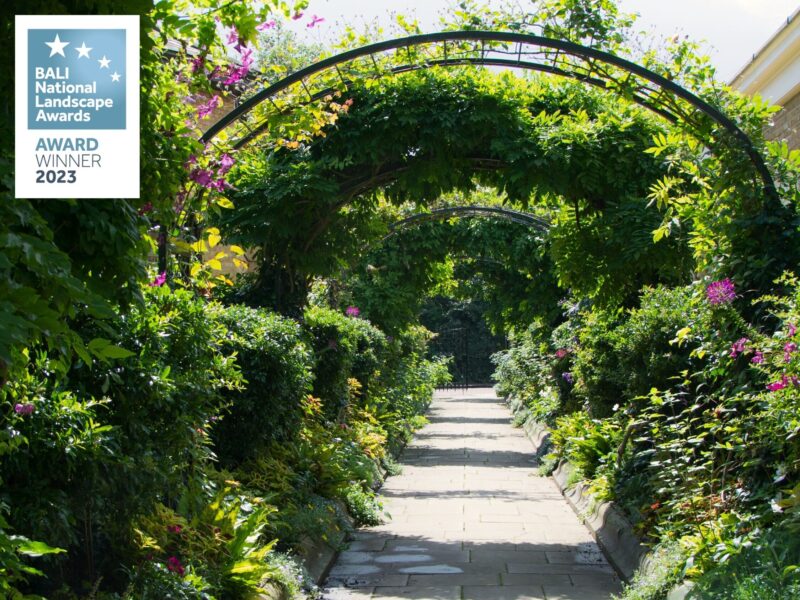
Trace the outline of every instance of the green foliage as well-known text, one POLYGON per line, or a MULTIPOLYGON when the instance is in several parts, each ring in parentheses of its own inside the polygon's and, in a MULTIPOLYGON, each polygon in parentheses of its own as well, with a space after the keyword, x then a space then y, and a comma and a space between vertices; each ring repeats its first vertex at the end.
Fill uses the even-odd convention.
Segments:
POLYGON ((558 418, 551 434, 551 438, 555 453, 560 458, 568 461, 575 466, 584 478, 592 479, 600 468, 616 461, 617 449, 622 437, 622 433, 618 425, 612 421, 592 420, 584 412, 575 412, 558 418))
POLYGON ((264 453, 274 443, 290 443, 299 432, 302 418, 302 401, 311 390, 313 357, 300 326, 295 322, 263 310, 233 305, 228 307, 215 309, 215 314, 227 328, 228 332, 224 345, 224 352, 236 355, 236 360, 245 381, 244 389, 226 392, 229 408, 211 430, 217 455, 223 465, 232 466, 264 453))
POLYGON ((661 544, 653 549, 645 564, 635 573, 631 582, 625 586, 624 593, 618 596, 619 600, 662 600, 676 584, 681 582, 683 574, 683 567, 686 557, 684 551, 679 544, 673 541, 661 544))
POLYGON ((330 276, 344 263, 353 262, 367 242, 376 241, 386 232, 373 218, 380 198, 396 206, 410 200, 422 204, 453 190, 471 191, 479 184, 494 187, 525 207, 532 198, 565 197, 581 206, 582 212, 591 212, 616 199, 646 194, 647 189, 661 174, 660 163, 643 154, 659 126, 649 115, 623 104, 605 102, 601 96, 572 84, 552 84, 544 80, 524 83, 506 74, 428 71, 405 74, 377 84, 357 82, 346 92, 353 105, 319 137, 291 151, 282 145, 250 149, 237 177, 236 211, 221 216, 222 228, 232 240, 259 248, 264 281, 270 281, 269 270, 286 269, 286 287, 305 289, 310 275, 330 276), (261 217, 267 210, 272 217, 267 222, 261 217))
POLYGON ((797 570, 800 559, 800 547, 795 529, 782 527, 777 527, 760 533, 735 557, 717 566, 713 567, 698 580, 687 597, 693 599, 704 599, 758 600, 765 598, 780 600, 789 600, 797 597, 800 592, 800 575, 797 570))
POLYGON ((387 350, 387 340, 384 334, 365 320, 347 316, 334 310, 316 307, 306 310, 304 317, 305 325, 310 334, 316 361, 313 394, 323 400, 326 415, 332 420, 342 417, 352 399, 350 379, 355 378, 366 395, 378 374, 378 370, 387 350))
POLYGON ((677 333, 686 323, 686 317, 692 310, 692 288, 659 288, 643 289, 639 307, 623 315, 596 310, 586 313, 579 337, 579 345, 575 355, 576 395, 585 401, 595 416, 604 417, 610 415, 614 405, 624 405, 626 400, 647 394, 651 388, 666 389, 674 384, 681 371, 691 366, 688 361, 692 345, 672 343, 677 333))
POLYGON ((365 490, 359 485, 352 485, 346 492, 345 499, 348 512, 354 519, 356 525, 361 526, 372 526, 382 524, 383 506, 374 493, 370 490, 365 490))

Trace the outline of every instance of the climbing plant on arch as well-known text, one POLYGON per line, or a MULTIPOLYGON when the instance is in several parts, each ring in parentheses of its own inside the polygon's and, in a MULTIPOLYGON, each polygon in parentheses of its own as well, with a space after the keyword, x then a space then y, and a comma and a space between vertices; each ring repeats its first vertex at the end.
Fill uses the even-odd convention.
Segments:
POLYGON ((282 269, 283 287, 302 290, 311 275, 331 275, 357 257, 366 243, 386 233, 386 226, 376 210, 381 203, 398 206, 409 201, 428 206, 446 191, 473 189, 479 184, 500 190, 510 201, 524 208, 534 198, 538 204, 556 212, 564 208, 581 228, 594 213, 629 198, 637 198, 644 207, 649 187, 667 172, 663 160, 645 153, 654 135, 664 132, 662 123, 633 105, 618 105, 578 84, 524 81, 506 73, 433 70, 406 74, 377 84, 370 82, 353 85, 348 95, 351 109, 319 138, 295 150, 284 147, 250 148, 237 173, 236 210, 224 215, 221 225, 233 241, 259 248, 263 286, 275 289, 273 266, 282 269))

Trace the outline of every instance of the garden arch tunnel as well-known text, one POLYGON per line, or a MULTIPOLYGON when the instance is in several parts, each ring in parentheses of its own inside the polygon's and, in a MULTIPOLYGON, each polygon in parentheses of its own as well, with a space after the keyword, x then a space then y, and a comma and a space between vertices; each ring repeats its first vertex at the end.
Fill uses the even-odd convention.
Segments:
POLYGON ((294 107, 315 102, 334 92, 346 89, 355 78, 379 78, 405 72, 439 66, 490 66, 537 71, 573 79, 608 90, 642 106, 674 123, 681 123, 708 147, 720 140, 740 150, 751 162, 767 197, 775 201, 778 197, 773 178, 762 157, 747 134, 719 109, 673 81, 640 65, 610 53, 568 41, 515 32, 471 31, 446 31, 382 41, 332 56, 293 73, 245 98, 237 107, 210 126, 200 140, 207 144, 223 131, 237 125, 232 146, 238 150, 267 131, 271 117, 291 113, 294 107), (710 123, 712 128, 709 134, 704 133, 710 123))

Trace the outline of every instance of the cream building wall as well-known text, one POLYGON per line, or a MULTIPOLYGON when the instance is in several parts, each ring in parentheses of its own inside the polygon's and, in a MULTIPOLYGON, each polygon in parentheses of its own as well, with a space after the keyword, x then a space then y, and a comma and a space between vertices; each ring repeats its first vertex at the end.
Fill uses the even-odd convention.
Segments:
POLYGON ((770 140, 786 140, 792 149, 800 148, 800 8, 789 17, 784 25, 776 32, 731 81, 731 87, 747 95, 759 95, 771 103, 783 107, 775 116, 772 125, 765 130, 765 136, 770 140))

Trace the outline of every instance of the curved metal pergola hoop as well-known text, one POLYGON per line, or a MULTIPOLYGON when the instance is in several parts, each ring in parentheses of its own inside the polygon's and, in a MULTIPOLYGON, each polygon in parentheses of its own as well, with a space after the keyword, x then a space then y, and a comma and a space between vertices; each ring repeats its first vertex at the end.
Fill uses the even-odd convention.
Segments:
MULTIPOLYGON (((340 68, 361 58, 368 57, 374 67, 376 77, 436 66, 474 65, 508 67, 539 71, 570 78, 607 89, 617 87, 621 95, 670 120, 695 124, 693 111, 699 112, 730 134, 752 163, 763 183, 765 193, 772 198, 778 198, 774 181, 761 155, 745 132, 720 110, 674 82, 640 65, 607 52, 570 42, 531 34, 483 31, 447 31, 436 33, 410 36, 376 43, 329 57, 289 75, 257 92, 211 126, 200 139, 206 144, 223 130, 237 122, 265 102, 271 103, 275 114, 286 114, 291 108, 277 106, 276 100, 280 94, 299 84, 308 98, 301 105, 315 101, 336 89, 328 79, 316 91, 309 88, 311 77, 332 70, 345 87, 350 83, 340 68), (404 48, 411 61, 382 70, 376 55, 404 48), (444 46, 439 54, 414 63, 412 49, 440 43, 444 46), (448 57, 448 43, 479 43, 480 47, 467 48, 451 47, 448 57), (624 82, 618 81, 606 67, 619 69, 626 74, 624 82), (621 87, 632 83, 631 76, 643 80, 631 89, 621 87), (585 61, 581 64, 565 62, 563 56, 585 61), (684 101, 692 109, 687 112, 674 98, 684 101), (517 44, 514 52, 507 50, 508 44, 517 44), (466 52, 460 56, 452 56, 452 50, 466 52), (538 58, 548 62, 534 62, 530 57, 538 58)), ((268 129, 268 118, 252 127, 244 123, 247 133, 232 144, 239 149, 268 129)))
POLYGON ((523 225, 541 232, 548 232, 551 224, 546 220, 526 212, 493 206, 468 205, 470 206, 456 206, 433 209, 427 212, 418 213, 395 222, 390 225, 390 233, 383 238, 385 240, 405 229, 426 222, 438 220, 445 220, 451 218, 488 217, 501 219, 523 225))

